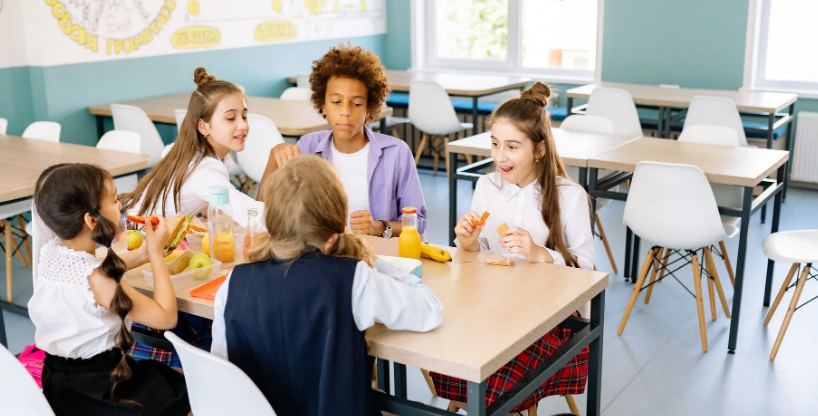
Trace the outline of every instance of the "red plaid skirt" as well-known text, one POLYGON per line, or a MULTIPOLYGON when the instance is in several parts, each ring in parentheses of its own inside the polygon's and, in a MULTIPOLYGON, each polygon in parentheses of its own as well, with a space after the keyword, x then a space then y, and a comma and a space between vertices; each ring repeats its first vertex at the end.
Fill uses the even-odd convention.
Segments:
MULTIPOLYGON (((558 327, 545 335, 487 379, 486 406, 490 406, 496 400, 515 385, 524 375, 539 366, 541 362, 551 355, 574 335, 575 331, 558 327)), ((513 412, 520 412, 533 406, 545 397, 555 395, 580 394, 584 392, 587 380, 588 368, 589 346, 584 349, 521 403, 514 408, 513 412)), ((467 382, 456 378, 436 373, 430 372, 438 396, 447 399, 467 403, 467 382)))

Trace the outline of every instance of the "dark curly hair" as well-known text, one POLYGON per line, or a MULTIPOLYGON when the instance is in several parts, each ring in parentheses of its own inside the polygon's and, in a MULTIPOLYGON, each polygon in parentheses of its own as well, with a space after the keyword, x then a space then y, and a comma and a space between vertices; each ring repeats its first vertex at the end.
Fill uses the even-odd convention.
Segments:
POLYGON ((389 91, 389 83, 383 66, 378 56, 373 53, 359 46, 352 46, 348 43, 331 48, 321 59, 313 61, 312 72, 309 79, 312 90, 311 100, 315 108, 326 118, 321 106, 325 103, 328 81, 333 76, 345 77, 358 80, 365 84, 367 91, 367 105, 368 117, 366 121, 368 123, 379 118, 379 113, 389 91))

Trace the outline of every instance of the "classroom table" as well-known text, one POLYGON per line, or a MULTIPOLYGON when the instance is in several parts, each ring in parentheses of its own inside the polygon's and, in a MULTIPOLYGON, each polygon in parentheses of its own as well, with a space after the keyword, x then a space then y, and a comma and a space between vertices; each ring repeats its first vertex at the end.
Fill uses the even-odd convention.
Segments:
MULTIPOLYGON (((532 82, 532 78, 499 74, 469 74, 440 71, 412 71, 386 70, 385 72, 389 80, 391 91, 404 92, 409 92, 411 81, 428 81, 438 83, 450 96, 461 96, 473 98, 472 111, 473 135, 478 133, 478 101, 480 97, 516 89, 521 89, 532 82)), ((292 84, 297 84, 297 77, 292 77, 288 79, 292 84)))
MULTIPOLYGON (((454 259, 449 264, 422 259, 423 282, 436 293, 444 307, 443 323, 437 328, 425 333, 389 330, 379 323, 368 329, 366 335, 369 356, 378 358, 378 387, 386 393, 375 393, 375 402, 380 409, 403 415, 447 415, 446 411, 407 399, 406 365, 413 366, 461 378, 468 381, 470 415, 504 415, 548 379, 588 344, 590 349, 586 416, 597 416, 601 410, 601 370, 605 292, 609 276, 605 273, 545 264, 530 264, 521 259, 512 267, 483 265, 477 258, 477 253, 447 247, 454 259), (579 331, 574 337, 532 372, 526 383, 520 383, 487 409, 485 405, 486 379, 510 360, 558 324, 579 331), (591 319, 572 318, 571 314, 591 300, 591 319), (389 361, 395 362, 393 379, 395 391, 391 393, 389 361)), ((191 297, 192 286, 176 290, 178 310, 209 318, 213 318, 213 302, 191 297)), ((397 238, 389 239, 367 236, 377 255, 398 255, 397 238)), ((136 269, 126 273, 127 282, 143 293, 150 296, 153 290, 146 286, 141 271, 136 269)))
MULTIPOLYGON (((110 172, 112 176, 117 177, 133 174, 142 175, 149 166, 149 156, 108 150, 103 150, 92 147, 66 143, 55 143, 7 135, 0 135, 0 177, 4 178, 0 185, 0 206, 11 204, 32 198, 36 182, 40 174, 48 167, 60 163, 86 163, 98 165, 110 172)), ((6 277, 7 302, 0 302, 1 308, 27 317, 26 309, 12 304, 12 270, 11 227, 5 227, 6 277)), ((4 323, 0 312, 0 344, 7 345, 4 323)))
MULTIPOLYGON (((305 134, 328 129, 329 126, 324 118, 313 107, 311 101, 289 100, 281 100, 277 98, 247 96, 248 113, 261 115, 269 118, 274 122, 280 133, 284 136, 297 138, 305 134)), ((116 103, 136 106, 144 110, 152 122, 176 125, 175 109, 187 109, 191 93, 187 92, 156 97, 126 101, 121 101, 116 103)), ((96 117, 98 137, 101 138, 104 133, 103 119, 112 115, 109 103, 89 107, 89 113, 96 117)), ((380 113, 382 131, 385 131, 385 118, 392 115, 392 108, 383 106, 380 113)))
MULTIPOLYGON (((491 155, 491 145, 490 132, 485 132, 480 134, 448 143, 447 151, 454 154, 450 156, 449 177, 449 241, 453 242, 455 238, 454 227, 457 222, 457 179, 475 181, 483 174, 477 172, 492 164, 491 155), (488 159, 457 169, 457 154, 488 157, 488 159)), ((555 145, 564 165, 579 168, 579 182, 582 186, 586 186, 587 178, 587 161, 591 156, 622 145, 636 139, 638 136, 626 135, 617 135, 581 132, 570 131, 559 128, 553 128, 555 145)))
MULTIPOLYGON (((736 262, 734 294, 731 325, 727 352, 733 353, 736 349, 747 248, 747 240, 750 216, 774 197, 771 232, 778 232, 783 183, 769 177, 777 171, 777 178, 783 178, 789 151, 741 147, 736 148, 642 137, 618 147, 595 155, 588 160, 589 176, 588 189, 595 207, 596 198, 627 200, 627 193, 610 190, 619 184, 629 180, 638 163, 644 161, 695 165, 704 172, 709 182, 743 187, 743 207, 719 207, 719 214, 741 218, 738 255, 736 262), (621 172, 601 179, 597 177, 599 168, 621 172), (765 190, 754 199, 753 189, 760 184, 765 190)), ((635 277, 639 253, 639 238, 634 235, 632 249, 630 242, 626 242, 625 274, 635 277)), ((768 307, 773 274, 774 262, 769 260, 765 284, 764 305, 768 307)))

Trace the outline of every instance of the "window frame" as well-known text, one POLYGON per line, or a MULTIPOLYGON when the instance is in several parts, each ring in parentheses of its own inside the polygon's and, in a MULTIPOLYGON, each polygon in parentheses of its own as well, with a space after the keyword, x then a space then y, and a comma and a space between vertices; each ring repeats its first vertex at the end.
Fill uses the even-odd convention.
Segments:
POLYGON ((765 77, 768 45, 771 0, 750 0, 748 14, 747 37, 745 51, 745 61, 743 85, 742 90, 751 91, 774 91, 795 93, 799 94, 799 98, 818 98, 818 82, 801 81, 769 80, 765 77))
POLYGON ((591 70, 583 70, 556 68, 530 68, 522 66, 522 35, 521 31, 522 9, 521 0, 508 0, 509 14, 507 49, 507 58, 503 60, 449 58, 437 57, 437 36, 435 0, 414 0, 412 4, 412 70, 435 71, 449 70, 467 72, 498 73, 523 76, 567 83, 585 83, 601 81, 603 40, 604 6, 605 0, 598 0, 597 26, 595 68, 591 70))

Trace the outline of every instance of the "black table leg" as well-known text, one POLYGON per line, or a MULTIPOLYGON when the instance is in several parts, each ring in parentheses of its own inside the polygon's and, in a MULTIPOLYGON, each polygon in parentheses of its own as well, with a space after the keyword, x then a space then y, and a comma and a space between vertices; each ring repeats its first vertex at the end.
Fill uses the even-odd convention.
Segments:
POLYGON ((630 267, 631 261, 631 254, 633 235, 631 229, 628 227, 626 227, 625 257, 624 274, 624 278, 627 280, 630 276, 631 271, 630 267))
POLYGON ((95 116, 96 120, 96 124, 98 136, 98 141, 101 139, 104 134, 104 120, 103 116, 97 115, 95 116))
POLYGON ((640 243, 641 239, 637 235, 633 234, 633 246, 632 250, 631 271, 630 276, 631 274, 631 282, 635 283, 638 276, 639 271, 638 269, 639 259, 640 243))
POLYGON ((454 231, 457 221, 457 154, 450 154, 449 168, 449 240, 446 245, 451 244, 455 241, 456 236, 454 231))
MULTIPOLYGON (((783 201, 783 192, 784 188, 782 186, 782 190, 776 194, 774 198, 773 213, 771 228, 771 234, 779 231, 779 225, 781 204, 783 201)), ((774 261, 768 259, 763 304, 767 308, 770 304, 770 300, 774 269, 774 261)), ((779 179, 782 175, 786 175, 786 165, 782 165, 778 170, 779 179)))
POLYGON ((473 97, 472 120, 473 124, 473 135, 477 135, 478 133, 478 101, 479 97, 475 96, 476 97, 473 97))
POLYGON ((407 398, 407 380, 406 367, 404 364, 396 363, 394 365, 394 377, 395 391, 394 396, 401 398, 407 398))
POLYGON ((467 399, 468 413, 471 416, 486 416, 486 397, 487 385, 485 381, 481 383, 468 382, 468 395, 467 399))
POLYGON ((566 117, 572 115, 573 97, 567 97, 566 105, 567 105, 566 113, 566 117))
POLYGON ((791 171, 792 165, 792 153, 793 149, 792 130, 793 122, 792 118, 794 114, 794 109, 795 105, 794 103, 789 106, 788 113, 790 117, 789 123, 788 121, 785 134, 785 142, 786 148, 790 153, 790 159, 786 162, 787 168, 784 177, 783 181, 784 185, 782 199, 782 203, 786 201, 787 192, 788 188, 788 178, 791 171))
POLYGON ((728 353, 734 353, 737 345, 737 341, 743 284, 743 278, 745 269, 749 223, 754 187, 745 187, 743 198, 738 251, 736 264, 735 277, 734 297, 731 314, 732 314, 728 346, 728 353))
POLYGON ((387 394, 390 394, 390 362, 379 358, 377 360, 378 384, 378 388, 383 391, 387 394))
MULTIPOLYGON (((601 415, 601 381, 603 350, 603 336, 599 336, 590 344, 590 348, 588 366, 587 405, 586 415, 590 416, 597 416, 601 415)), ((590 322, 592 326, 597 326, 604 331, 605 291, 602 291, 591 300, 591 313, 590 322)))
POLYGON ((381 135, 382 134, 388 134, 386 130, 387 130, 386 116, 380 119, 380 121, 379 126, 381 135))
POLYGON ((656 134, 656 138, 662 138, 664 135, 664 121, 665 117, 664 116, 665 108, 663 107, 658 107, 657 128, 656 134))
POLYGON ((3 347, 8 348, 8 345, 5 325, 2 306, 1 308, 0 306, 0 343, 3 347))

